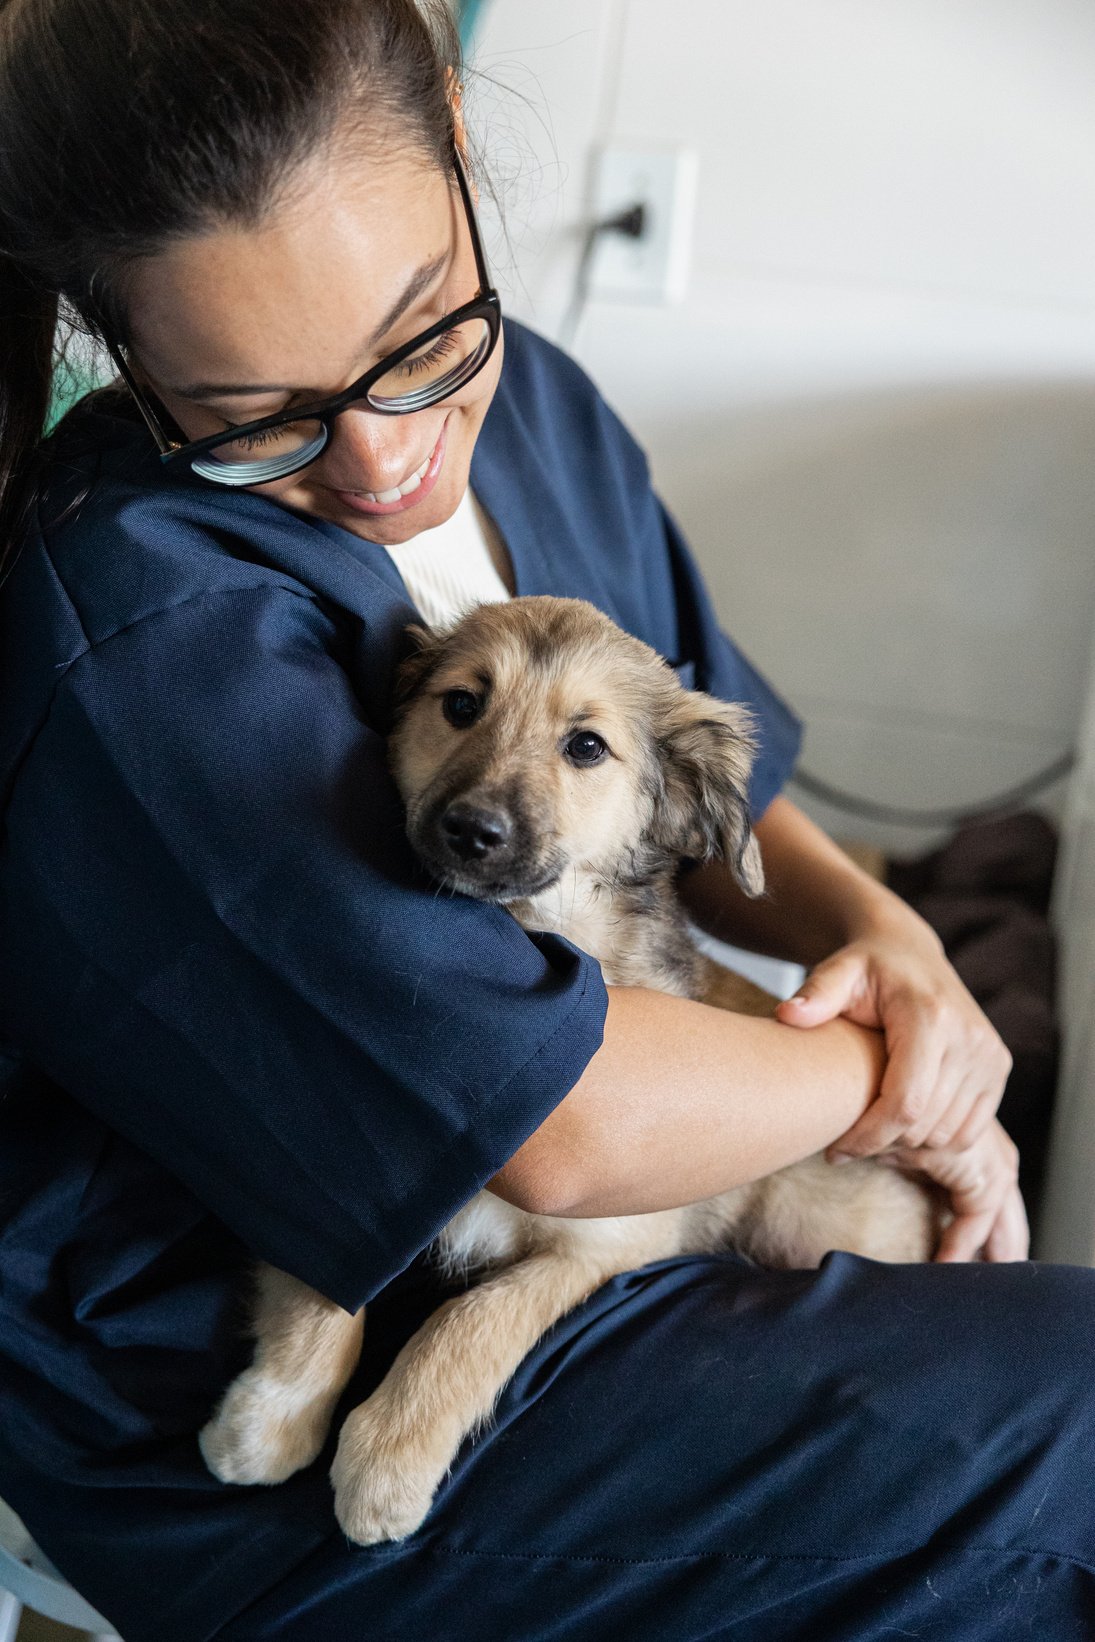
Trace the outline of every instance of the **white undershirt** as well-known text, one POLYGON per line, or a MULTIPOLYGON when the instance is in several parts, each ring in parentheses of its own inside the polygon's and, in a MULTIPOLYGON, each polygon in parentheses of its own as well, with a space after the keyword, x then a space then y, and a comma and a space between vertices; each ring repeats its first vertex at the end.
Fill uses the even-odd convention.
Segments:
POLYGON ((469 485, 454 515, 437 527, 423 531, 404 544, 387 547, 387 552, 401 573, 408 592, 428 627, 441 627, 451 624, 470 608, 481 603, 506 601, 511 597, 512 575, 507 552, 496 527, 473 495, 469 485))

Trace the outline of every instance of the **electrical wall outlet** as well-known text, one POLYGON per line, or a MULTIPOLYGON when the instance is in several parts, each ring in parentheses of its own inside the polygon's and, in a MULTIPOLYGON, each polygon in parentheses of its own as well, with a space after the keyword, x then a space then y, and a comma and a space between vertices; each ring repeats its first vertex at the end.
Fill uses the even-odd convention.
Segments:
POLYGON ((597 222, 641 203, 645 214, 643 234, 636 239, 611 231, 600 234, 591 263, 587 289, 592 299, 615 298, 637 302, 662 303, 682 301, 687 286, 699 160, 694 149, 634 148, 613 144, 596 156, 591 216, 597 222))

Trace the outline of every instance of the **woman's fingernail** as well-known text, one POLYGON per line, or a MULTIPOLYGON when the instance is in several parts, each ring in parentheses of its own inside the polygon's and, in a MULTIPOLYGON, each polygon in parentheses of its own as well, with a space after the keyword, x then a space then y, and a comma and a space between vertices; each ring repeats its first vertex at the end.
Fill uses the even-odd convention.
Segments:
POLYGON ((829 1162, 836 1165, 846 1164, 853 1160, 853 1154, 839 1151, 831 1151, 826 1154, 829 1162))

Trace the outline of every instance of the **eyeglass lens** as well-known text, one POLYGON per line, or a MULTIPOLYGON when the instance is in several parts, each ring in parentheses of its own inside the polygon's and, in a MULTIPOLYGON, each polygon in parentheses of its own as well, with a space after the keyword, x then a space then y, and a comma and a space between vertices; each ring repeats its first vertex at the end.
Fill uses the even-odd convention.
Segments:
MULTIPOLYGON (((450 329, 398 363, 375 382, 364 397, 364 403, 386 414, 403 414, 423 409, 458 391, 477 372, 491 349, 491 328, 486 320, 476 316, 450 329)), ((318 456, 327 442, 327 430, 322 419, 301 419, 227 440, 205 451, 191 463, 195 472, 225 484, 260 483, 292 472, 318 456)))

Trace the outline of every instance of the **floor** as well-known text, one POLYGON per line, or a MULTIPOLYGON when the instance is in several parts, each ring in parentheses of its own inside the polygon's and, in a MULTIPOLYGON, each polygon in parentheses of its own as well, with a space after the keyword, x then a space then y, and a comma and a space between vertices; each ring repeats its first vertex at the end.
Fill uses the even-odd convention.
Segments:
POLYGON ((24 1612, 17 1635, 16 1642, 83 1642, 86 1633, 80 1632, 28 1612, 24 1612))

